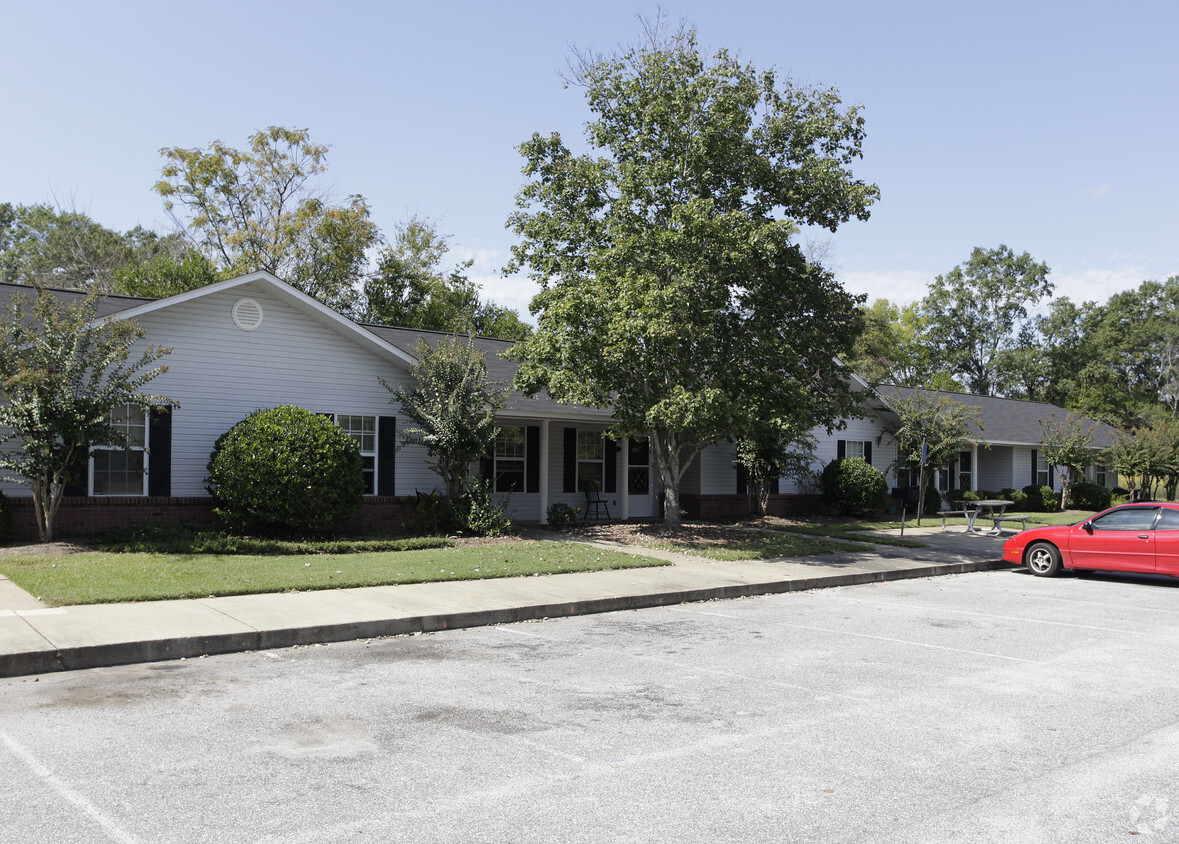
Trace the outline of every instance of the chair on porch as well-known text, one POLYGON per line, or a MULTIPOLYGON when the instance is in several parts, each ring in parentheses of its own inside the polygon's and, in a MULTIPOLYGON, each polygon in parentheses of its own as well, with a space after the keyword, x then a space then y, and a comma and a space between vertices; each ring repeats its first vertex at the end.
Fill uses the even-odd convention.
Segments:
POLYGON ((595 481, 588 479, 581 479, 580 484, 586 498, 585 511, 583 515, 583 521, 589 517, 591 508, 593 508, 595 518, 602 518, 601 512, 605 510, 605 518, 609 520, 611 518, 606 500, 602 497, 595 481))

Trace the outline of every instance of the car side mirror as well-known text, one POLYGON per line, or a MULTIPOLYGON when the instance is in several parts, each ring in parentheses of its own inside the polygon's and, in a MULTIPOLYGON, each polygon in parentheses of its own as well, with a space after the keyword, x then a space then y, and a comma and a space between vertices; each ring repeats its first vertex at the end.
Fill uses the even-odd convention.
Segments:
POLYGON ((1081 526, 1087 533, 1092 534, 1094 530, 1093 526, 1091 521, 1085 521, 1081 526))

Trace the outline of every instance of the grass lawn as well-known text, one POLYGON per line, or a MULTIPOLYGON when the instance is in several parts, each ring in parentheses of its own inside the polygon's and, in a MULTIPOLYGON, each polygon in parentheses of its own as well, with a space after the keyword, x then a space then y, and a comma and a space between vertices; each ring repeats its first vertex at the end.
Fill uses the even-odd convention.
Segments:
POLYGON ((73 554, 12 556, 0 559, 0 570, 18 585, 51 606, 219 596, 503 577, 667 565, 664 561, 570 543, 525 541, 458 548, 336 554, 259 556, 255 555, 84 552, 73 554))
POLYGON ((805 556, 871 550, 869 546, 861 544, 854 545, 796 536, 784 535, 750 534, 748 538, 720 543, 698 542, 661 543, 651 546, 676 551, 681 551, 723 561, 758 559, 787 556, 805 556))

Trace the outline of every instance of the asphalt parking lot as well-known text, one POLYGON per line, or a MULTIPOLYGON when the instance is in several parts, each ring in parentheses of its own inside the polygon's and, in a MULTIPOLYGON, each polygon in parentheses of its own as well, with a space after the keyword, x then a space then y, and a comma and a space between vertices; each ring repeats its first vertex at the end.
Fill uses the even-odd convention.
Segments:
POLYGON ((0 816, 4 840, 37 841, 799 841, 1179 841, 1179 581, 1099 575, 1042 580, 1018 571, 994 571, 377 640, 0 680, 0 764, 6 786, 0 816))

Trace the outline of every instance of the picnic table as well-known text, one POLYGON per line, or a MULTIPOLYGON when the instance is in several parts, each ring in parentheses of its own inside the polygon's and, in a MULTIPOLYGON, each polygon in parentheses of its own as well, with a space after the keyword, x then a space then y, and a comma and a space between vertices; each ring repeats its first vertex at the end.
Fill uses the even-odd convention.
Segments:
POLYGON ((954 502, 955 506, 960 508, 964 513, 967 523, 966 532, 978 534, 985 533, 996 535, 1001 533, 1003 521, 1021 521, 1026 530, 1026 516, 1009 516, 1005 515, 1006 508, 1014 503, 1008 500, 988 499, 990 500, 966 501, 954 502), (979 518, 990 519, 993 523, 993 528, 985 531, 976 526, 979 518))

